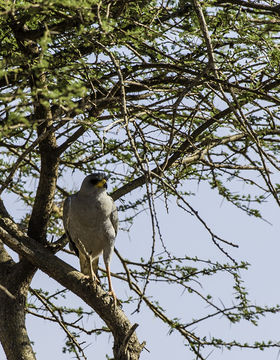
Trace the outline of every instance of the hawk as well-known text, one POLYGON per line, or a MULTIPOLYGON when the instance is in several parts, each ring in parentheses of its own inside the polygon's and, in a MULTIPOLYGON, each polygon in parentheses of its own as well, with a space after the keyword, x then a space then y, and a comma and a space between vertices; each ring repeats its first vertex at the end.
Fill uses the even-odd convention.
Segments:
POLYGON ((112 296, 116 305, 116 296, 112 286, 110 270, 110 262, 118 229, 118 215, 116 206, 113 199, 106 193, 108 176, 103 173, 95 173, 85 177, 78 192, 66 198, 63 208, 63 222, 66 234, 73 249, 79 258, 80 262, 81 272, 98 281, 96 276, 99 256, 103 253, 103 257, 107 274, 109 286, 109 291, 112 296))

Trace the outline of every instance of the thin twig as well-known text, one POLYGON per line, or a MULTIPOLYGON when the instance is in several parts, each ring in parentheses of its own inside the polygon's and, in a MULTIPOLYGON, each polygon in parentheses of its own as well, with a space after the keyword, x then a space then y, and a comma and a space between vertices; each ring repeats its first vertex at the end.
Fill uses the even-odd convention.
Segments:
POLYGON ((0 284, 0 290, 4 292, 10 299, 15 300, 16 298, 8 289, 0 284))
POLYGON ((47 301, 35 290, 30 288, 29 291, 38 298, 50 313, 51 313, 55 320, 61 327, 66 334, 69 339, 74 345, 74 351, 78 359, 80 359, 80 358, 75 348, 75 345, 82 354, 83 359, 87 360, 87 358, 85 355, 83 350, 80 345, 75 338, 67 328, 65 325, 65 323, 60 320, 53 310, 49 305, 47 301))

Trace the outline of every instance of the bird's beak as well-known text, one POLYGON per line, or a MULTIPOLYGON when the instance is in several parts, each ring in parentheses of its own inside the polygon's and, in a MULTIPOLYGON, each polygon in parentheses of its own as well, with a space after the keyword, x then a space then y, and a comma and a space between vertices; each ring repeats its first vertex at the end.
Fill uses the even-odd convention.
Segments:
POLYGON ((102 188, 103 188, 106 183, 106 179, 105 178, 103 179, 96 184, 97 187, 102 188))

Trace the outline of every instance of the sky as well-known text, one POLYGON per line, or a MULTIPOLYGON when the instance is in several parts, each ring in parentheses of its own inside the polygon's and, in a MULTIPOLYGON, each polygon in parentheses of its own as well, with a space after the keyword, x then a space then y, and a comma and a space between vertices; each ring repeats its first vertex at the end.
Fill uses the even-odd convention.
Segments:
MULTIPOLYGON (((262 207, 263 215, 270 223, 250 217, 221 199, 214 190, 203 184, 197 185, 191 182, 185 184, 186 189, 192 190, 196 195, 188 199, 211 228, 220 236, 239 245, 238 249, 225 247, 235 259, 247 261, 251 264, 248 271, 241 271, 252 304, 272 306, 280 302, 280 289, 278 282, 280 266, 278 259, 280 250, 279 239, 279 210, 271 198, 262 207)), ((195 218, 178 207, 174 201, 169 204, 169 211, 167 215, 162 199, 158 199, 156 203, 160 227, 167 249, 178 256, 194 256, 215 261, 229 262, 212 242, 208 234, 195 218)), ((138 323, 137 334, 140 342, 146 341, 146 349, 142 352, 141 360, 161 359, 166 360, 171 358, 192 360, 196 357, 186 350, 184 339, 175 332, 169 335, 169 328, 158 319, 142 304, 140 313, 133 313, 137 306, 137 302, 132 305, 123 304, 123 309, 132 323, 138 323)), ((264 340, 279 341, 279 314, 269 314, 260 320, 257 327, 243 321, 237 324, 232 324, 222 317, 203 322, 194 329, 200 334, 251 343, 264 340)), ((187 322, 191 319, 208 313, 209 309, 194 296, 168 284, 155 283, 148 287, 147 294, 153 300, 159 300, 167 315, 173 318, 177 317, 187 322)), ((66 337, 57 325, 27 315, 27 326, 38 360, 66 360, 74 358, 73 354, 63 354, 61 349, 66 337)), ((120 230, 116 242, 116 247, 123 257, 138 260, 141 255, 148 256, 151 248, 151 228, 149 212, 144 210, 136 219, 129 233, 120 230)), ((204 294, 210 293, 227 307, 231 304, 233 291, 231 282, 226 273, 204 279, 195 287, 204 294)), ((232 350, 208 349, 204 354, 209 359, 244 360, 251 359, 258 360, 277 359, 279 349, 275 348, 266 351, 237 349, 232 350)), ((89 359, 106 359, 106 354, 112 357, 112 335, 96 336, 87 337, 88 346, 86 353, 89 359)), ((32 288, 48 288, 50 292, 62 287, 39 270, 32 281, 32 288)), ((133 295, 127 286, 113 277, 113 284, 116 294, 123 298, 133 295)), ((68 292, 64 305, 88 308, 78 297, 68 292)), ((90 329, 92 325, 103 326, 95 313, 92 317, 84 317, 83 324, 90 329)), ((20 213, 19 203, 8 197, 6 203, 8 210, 16 209, 20 213)), ((62 258, 78 269, 78 259, 72 256, 61 254, 62 258)), ((121 269, 119 261, 114 254, 111 266, 113 272, 121 269)), ((73 178, 68 185, 78 187, 79 178, 73 178)), ((0 359, 6 358, 0 346, 0 359)))

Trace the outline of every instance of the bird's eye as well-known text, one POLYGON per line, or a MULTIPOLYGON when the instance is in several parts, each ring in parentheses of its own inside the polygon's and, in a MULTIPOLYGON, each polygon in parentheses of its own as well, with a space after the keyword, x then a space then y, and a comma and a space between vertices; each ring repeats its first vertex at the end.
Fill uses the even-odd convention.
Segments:
POLYGON ((97 179, 91 179, 90 182, 92 185, 98 185, 96 184, 100 181, 97 179))

